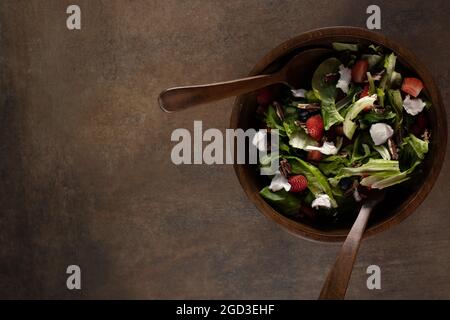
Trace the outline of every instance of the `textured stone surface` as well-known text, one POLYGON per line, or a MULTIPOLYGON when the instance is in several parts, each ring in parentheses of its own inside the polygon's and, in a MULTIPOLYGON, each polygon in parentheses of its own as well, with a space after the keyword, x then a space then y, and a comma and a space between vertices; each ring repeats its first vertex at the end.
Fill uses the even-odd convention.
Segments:
MULTIPOLYGON (((365 10, 370 1, 258 1, 254 0, 216 1, 121 1, 117 0, 37 1, 1 0, 0 5, 0 54, 1 80, 0 103, 0 298, 316 298, 329 267, 334 260, 338 246, 308 242, 292 236, 263 217, 246 198, 230 166, 174 166, 170 160, 170 133, 178 127, 192 128, 194 120, 202 119, 205 127, 227 128, 232 99, 173 115, 162 114, 156 103, 157 94, 167 86, 211 82, 244 76, 259 58, 280 42, 312 28, 336 25, 365 26, 365 10), (82 8, 82 31, 70 32, 65 27, 65 8, 74 1, 82 8), (65 269, 71 263, 82 267, 82 291, 72 293, 65 288, 65 269)), ((450 298, 450 244, 449 189, 450 167, 447 161, 433 191, 420 208, 402 224, 364 242, 354 272, 348 293, 349 298, 379 299, 418 298, 450 298), (372 263, 382 267, 382 291, 367 291, 365 269, 372 263)), ((450 6, 447 1, 376 1, 382 7, 382 32, 412 49, 434 74, 445 102, 450 100, 449 50, 450 6)))

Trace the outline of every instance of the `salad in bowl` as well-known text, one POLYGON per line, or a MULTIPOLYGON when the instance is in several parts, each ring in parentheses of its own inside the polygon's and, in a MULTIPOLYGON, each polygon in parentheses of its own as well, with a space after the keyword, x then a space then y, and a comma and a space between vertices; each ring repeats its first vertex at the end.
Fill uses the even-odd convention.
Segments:
POLYGON ((286 216, 305 220, 335 223, 357 214, 357 209, 372 190, 386 189, 410 182, 420 172, 422 163, 427 155, 432 133, 430 129, 428 111, 433 107, 425 92, 422 80, 405 72, 394 53, 374 44, 361 44, 334 42, 332 54, 321 62, 311 77, 309 85, 295 90, 285 88, 280 92, 271 87, 260 90, 257 95, 257 115, 260 127, 269 130, 277 130, 279 138, 279 152, 260 159, 258 164, 264 168, 275 156, 279 162, 279 169, 266 179, 260 194, 274 209, 286 216))

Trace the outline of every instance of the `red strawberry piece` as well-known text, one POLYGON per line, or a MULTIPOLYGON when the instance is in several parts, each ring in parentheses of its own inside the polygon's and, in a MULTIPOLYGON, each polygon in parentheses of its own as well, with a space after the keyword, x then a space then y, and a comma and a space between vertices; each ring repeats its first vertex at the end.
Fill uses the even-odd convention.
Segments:
POLYGON ((315 115, 313 116, 308 118, 306 122, 306 126, 307 132, 314 140, 319 141, 320 141, 323 136, 324 132, 324 126, 322 118, 320 115, 315 115))
POLYGON ((319 162, 321 161, 323 156, 321 152, 317 150, 312 150, 308 152, 307 156, 307 160, 311 162, 319 162))
POLYGON ((257 101, 259 105, 266 106, 270 104, 273 100, 274 99, 273 92, 267 87, 264 88, 258 91, 257 96, 257 101))
MULTIPOLYGON (((359 98, 362 98, 369 95, 369 85, 365 85, 363 89, 360 93, 359 98)), ((364 108, 364 112, 366 112, 370 111, 373 107, 374 106, 369 105, 364 108)))
POLYGON ((421 80, 416 78, 410 77, 408 78, 404 78, 401 89, 404 92, 414 97, 417 97, 420 93, 423 88, 423 84, 421 80))
POLYGON ((367 75, 366 74, 368 70, 368 61, 363 59, 356 61, 356 62, 353 67, 351 72, 352 76, 352 80, 356 83, 361 83, 365 80, 367 75))
POLYGON ((304 191, 307 187, 308 186, 308 182, 305 176, 301 175, 296 175, 289 178, 288 181, 291 186, 290 192, 294 192, 295 193, 304 191))
POLYGON ((365 85, 363 89, 360 93, 359 98, 362 98, 369 95, 369 85, 365 85))

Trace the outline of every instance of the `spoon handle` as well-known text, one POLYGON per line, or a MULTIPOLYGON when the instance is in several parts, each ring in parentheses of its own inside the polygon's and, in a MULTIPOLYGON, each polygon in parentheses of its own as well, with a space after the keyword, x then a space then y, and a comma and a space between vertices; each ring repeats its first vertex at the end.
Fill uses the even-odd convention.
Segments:
POLYGON ((205 85, 178 87, 168 89, 162 92, 159 96, 159 103, 162 110, 166 112, 173 112, 183 110, 193 106, 247 93, 275 83, 283 82, 283 75, 279 73, 268 75, 261 75, 235 80, 205 85))
POLYGON ((339 253, 335 262, 326 279, 319 297, 320 300, 335 299, 344 299, 354 264, 363 234, 371 212, 376 203, 369 201, 362 206, 357 218, 348 235, 339 253))

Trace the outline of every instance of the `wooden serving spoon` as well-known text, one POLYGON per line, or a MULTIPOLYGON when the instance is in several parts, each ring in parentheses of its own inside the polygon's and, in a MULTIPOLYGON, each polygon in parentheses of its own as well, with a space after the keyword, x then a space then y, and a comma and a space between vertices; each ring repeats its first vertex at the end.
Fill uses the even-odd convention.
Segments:
POLYGON ((385 192, 383 191, 373 191, 362 206, 358 215, 342 247, 332 268, 328 274, 327 278, 322 288, 319 298, 321 300, 344 299, 355 261, 358 250, 371 212, 376 205, 383 200, 385 192))
POLYGON ((169 113, 189 108, 193 106, 202 104, 226 98, 228 97, 241 95, 277 83, 283 83, 288 85, 292 88, 298 88, 299 82, 307 75, 312 75, 313 70, 333 51, 331 49, 321 48, 316 48, 303 51, 294 57, 279 71, 275 73, 266 75, 261 75, 230 81, 203 85, 178 87, 167 89, 160 93, 158 101, 162 110, 169 113))

